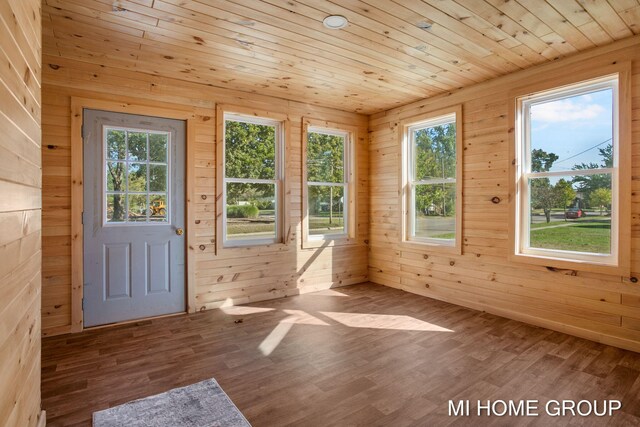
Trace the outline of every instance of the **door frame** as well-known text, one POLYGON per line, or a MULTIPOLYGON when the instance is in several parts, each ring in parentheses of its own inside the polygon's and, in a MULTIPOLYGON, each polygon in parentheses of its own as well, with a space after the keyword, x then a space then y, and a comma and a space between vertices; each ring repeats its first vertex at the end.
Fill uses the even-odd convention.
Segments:
POLYGON ((71 332, 80 332, 84 329, 83 316, 84 255, 82 213, 84 208, 83 191, 84 170, 83 151, 83 110, 89 109, 181 120, 186 121, 185 174, 185 273, 185 312, 195 312, 196 302, 195 295, 195 257, 190 245, 195 239, 195 229, 189 225, 194 223, 194 209, 192 205, 194 188, 195 144, 195 129, 198 113, 194 107, 162 103, 162 107, 145 105, 143 100, 137 103, 115 101, 111 98, 95 98, 71 97, 71 284, 71 332))

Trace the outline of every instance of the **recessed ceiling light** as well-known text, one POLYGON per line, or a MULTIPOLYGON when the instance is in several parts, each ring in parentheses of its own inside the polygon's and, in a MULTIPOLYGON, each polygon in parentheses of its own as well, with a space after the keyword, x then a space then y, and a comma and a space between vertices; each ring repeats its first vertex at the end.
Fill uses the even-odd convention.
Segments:
POLYGON ((338 15, 330 15, 323 19, 323 24, 326 28, 333 29, 342 29, 348 25, 348 20, 344 16, 338 15))
POLYGON ((432 27, 432 23, 425 21, 421 21, 417 23, 417 27, 426 30, 430 30, 432 27))

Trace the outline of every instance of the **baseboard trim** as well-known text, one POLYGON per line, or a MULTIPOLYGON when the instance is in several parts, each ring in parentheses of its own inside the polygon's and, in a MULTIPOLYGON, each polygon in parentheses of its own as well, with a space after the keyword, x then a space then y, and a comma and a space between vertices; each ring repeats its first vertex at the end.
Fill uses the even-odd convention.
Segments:
POLYGON ((608 345, 640 353, 640 342, 612 335, 554 321, 526 314, 500 308, 493 307, 485 304, 440 295, 428 294, 423 294, 417 289, 406 286, 402 286, 398 287, 385 285, 384 283, 372 282, 383 286, 390 287, 426 297, 447 302, 456 305, 485 312, 529 324, 549 329, 608 345))

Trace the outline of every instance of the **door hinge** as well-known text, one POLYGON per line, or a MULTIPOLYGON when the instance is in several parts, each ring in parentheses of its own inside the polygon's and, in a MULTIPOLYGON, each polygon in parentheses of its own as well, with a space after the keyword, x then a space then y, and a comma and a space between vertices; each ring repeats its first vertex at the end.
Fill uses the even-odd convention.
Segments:
POLYGON ((82 304, 81 302, 82 307, 82 311, 84 311, 85 307, 85 299, 83 296, 82 300, 82 304))
POLYGON ((84 210, 81 215, 81 224, 84 225, 84 210))

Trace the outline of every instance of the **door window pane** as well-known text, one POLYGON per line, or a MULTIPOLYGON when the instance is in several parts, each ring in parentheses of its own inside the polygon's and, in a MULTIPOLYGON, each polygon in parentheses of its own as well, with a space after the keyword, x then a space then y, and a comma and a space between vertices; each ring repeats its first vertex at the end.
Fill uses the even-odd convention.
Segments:
POLYGON ((134 194, 130 194, 128 200, 128 220, 135 222, 146 222, 147 218, 147 199, 146 195, 134 194))
POLYGON ((152 162, 156 162, 167 163, 168 134, 159 134, 153 133, 149 135, 149 160, 152 162))
POLYGON ((167 191, 167 165, 160 165, 150 164, 149 167, 149 191, 154 192, 163 192, 167 191))
POLYGON ((129 163, 128 172, 128 192, 147 192, 147 163, 129 163))
POLYGON ((126 189, 125 184, 125 162, 107 162, 107 190, 110 191, 118 192, 122 191, 123 193, 126 189))
POLYGON ((158 195, 150 195, 149 220, 153 222, 167 222, 167 199, 166 194, 160 194, 158 195))
POLYGON ((126 151, 126 142, 125 138, 126 132, 123 130, 109 129, 107 132, 107 159, 120 160, 124 160, 126 151))
POLYGON ((108 194, 106 197, 106 210, 107 222, 123 222, 125 219, 125 214, 126 208, 125 203, 125 199, 124 195, 120 194, 108 194))
POLYGON ((106 128, 104 135, 104 169, 105 173, 104 184, 104 213, 105 223, 151 222, 156 223, 167 223, 169 216, 169 208, 168 203, 170 199, 168 178, 169 166, 169 152, 170 142, 169 133, 163 132, 106 128))
POLYGON ((134 161, 147 161, 147 132, 127 132, 128 138, 128 159, 134 161))

